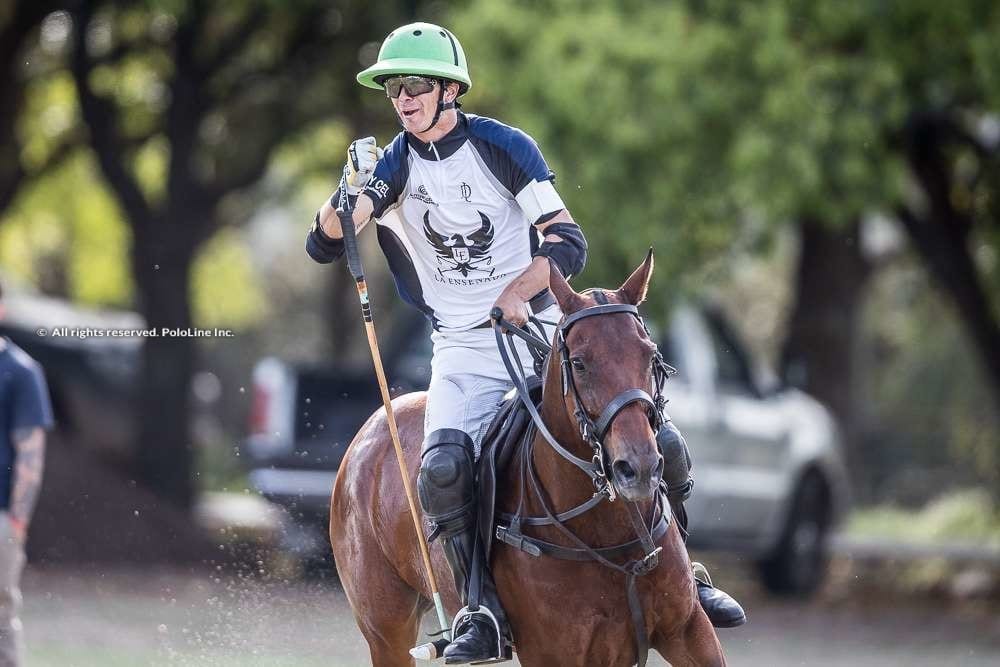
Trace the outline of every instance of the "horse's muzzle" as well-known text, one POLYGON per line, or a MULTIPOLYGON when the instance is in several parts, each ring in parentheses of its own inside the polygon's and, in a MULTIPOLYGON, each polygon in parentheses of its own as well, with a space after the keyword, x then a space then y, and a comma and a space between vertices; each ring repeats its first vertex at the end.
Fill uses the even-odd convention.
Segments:
POLYGON ((661 455, 657 455, 644 465, 628 458, 621 458, 614 461, 611 467, 611 473, 616 489, 627 500, 635 502, 653 498, 661 480, 663 469, 663 459, 661 455))

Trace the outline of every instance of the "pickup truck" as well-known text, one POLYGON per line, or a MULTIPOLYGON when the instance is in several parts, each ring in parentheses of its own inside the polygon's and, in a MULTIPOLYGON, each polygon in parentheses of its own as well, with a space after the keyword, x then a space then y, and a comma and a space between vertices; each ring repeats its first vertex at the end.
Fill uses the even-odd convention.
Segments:
MULTIPOLYGON (((765 387, 745 351, 718 310, 705 306, 682 305, 674 309, 663 335, 657 336, 666 360, 680 372, 667 382, 668 411, 688 441, 694 464, 695 490, 687 504, 691 547, 733 551, 751 557, 766 587, 775 593, 806 594, 814 590, 826 574, 826 538, 846 507, 847 489, 838 431, 829 411, 806 394, 774 382, 765 387)), ((350 377, 334 368, 323 369, 290 365, 274 358, 264 358, 254 369, 250 432, 243 449, 251 462, 250 484, 266 498, 287 508, 291 517, 286 548, 306 558, 328 554, 326 531, 329 498, 340 461, 359 427, 381 403, 373 376, 350 377)), ((384 359, 394 394, 426 388, 430 376, 430 345, 425 326, 418 324, 384 359)))

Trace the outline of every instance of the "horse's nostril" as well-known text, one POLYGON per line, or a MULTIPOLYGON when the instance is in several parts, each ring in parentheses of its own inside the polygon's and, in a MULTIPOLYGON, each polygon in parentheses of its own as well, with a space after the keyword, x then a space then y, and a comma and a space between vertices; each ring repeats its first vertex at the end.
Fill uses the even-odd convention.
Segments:
POLYGON ((618 460, 613 464, 612 468, 615 475, 623 482, 630 482, 635 479, 636 473, 632 466, 625 460, 618 460))

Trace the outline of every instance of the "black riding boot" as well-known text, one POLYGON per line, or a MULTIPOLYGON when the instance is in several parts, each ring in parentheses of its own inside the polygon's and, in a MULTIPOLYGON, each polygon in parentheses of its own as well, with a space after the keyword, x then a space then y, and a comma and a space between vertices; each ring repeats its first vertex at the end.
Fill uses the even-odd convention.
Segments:
MULTIPOLYGON (((687 446, 682 435, 668 418, 657 434, 657 441, 664 458, 664 470, 663 479, 667 486, 667 496, 674 515, 678 522, 681 534, 686 542, 688 534, 687 530, 688 518, 683 503, 690 495, 693 489, 694 481, 690 476, 691 461, 687 446)), ((699 601, 714 628, 731 628, 746 624, 746 615, 739 603, 724 591, 713 586, 706 568, 700 563, 692 562, 694 571, 699 601)))
POLYGON ((445 664, 454 664, 498 662, 512 659, 510 645, 506 638, 508 628, 505 613, 500 603, 491 573, 483 563, 481 547, 477 539, 476 530, 472 528, 444 540, 444 549, 462 601, 471 613, 460 620, 453 638, 444 651, 445 664), (497 625, 503 636, 498 636, 497 625), (497 620, 495 625, 489 614, 497 620))
POLYGON ((505 615, 496 592, 495 585, 482 556, 482 548, 477 540, 472 440, 464 432, 453 429, 440 429, 430 434, 425 441, 418 483, 418 493, 425 516, 434 526, 430 541, 440 537, 460 598, 470 613, 460 618, 452 642, 443 650, 446 664, 478 663, 511 659, 511 649, 506 637, 509 633, 505 615), (504 639, 498 643, 497 624, 504 639))

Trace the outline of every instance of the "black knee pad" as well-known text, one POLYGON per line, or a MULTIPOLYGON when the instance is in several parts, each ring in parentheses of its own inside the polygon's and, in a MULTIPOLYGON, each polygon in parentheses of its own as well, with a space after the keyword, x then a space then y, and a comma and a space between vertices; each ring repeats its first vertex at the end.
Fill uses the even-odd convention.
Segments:
POLYGON ((685 440, 675 425, 668 419, 657 433, 657 442, 664 460, 663 479, 667 486, 668 496, 673 500, 685 501, 690 495, 694 480, 690 477, 691 462, 689 451, 685 440))
POLYGON ((417 484, 419 500, 425 516, 435 526, 431 540, 439 536, 450 537, 462 532, 473 524, 475 504, 473 446, 471 438, 463 432, 455 429, 439 429, 426 438, 417 484))

